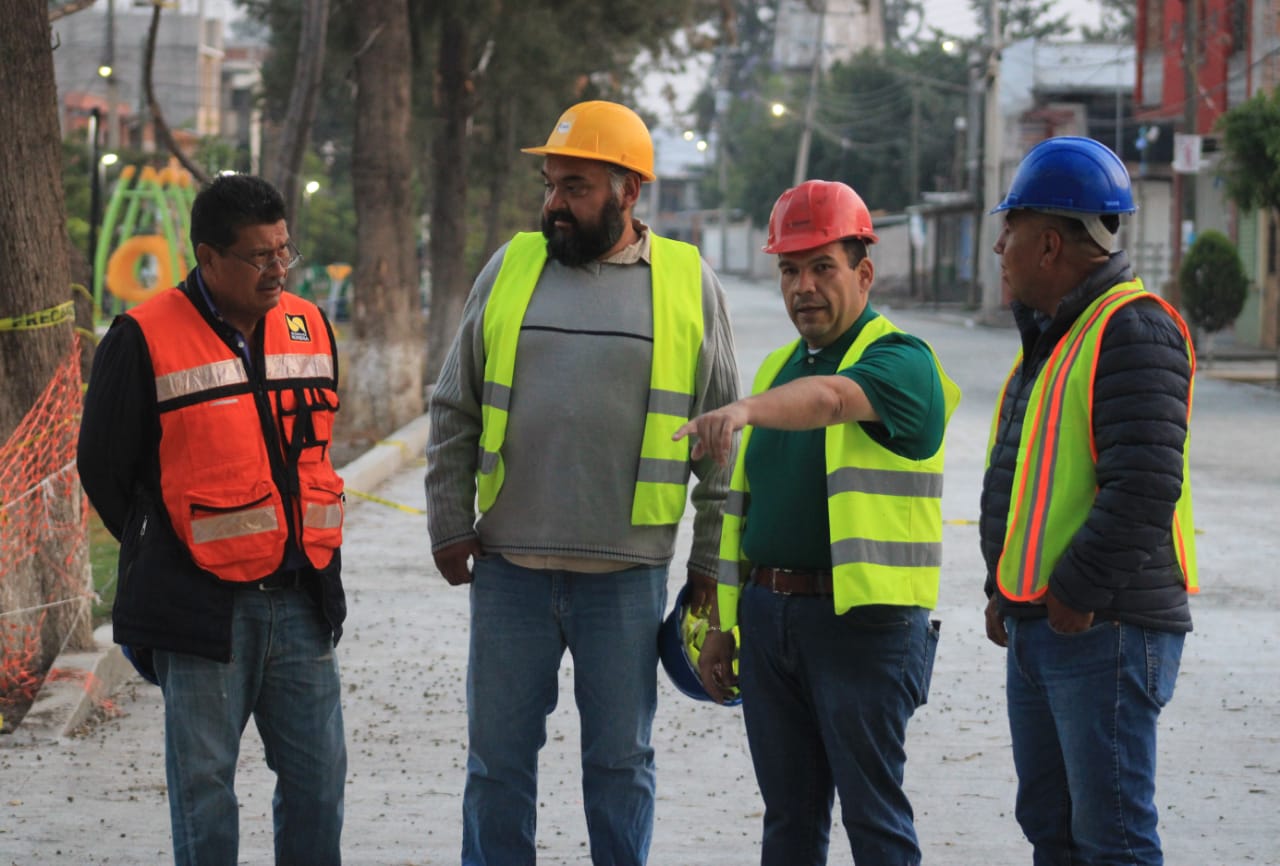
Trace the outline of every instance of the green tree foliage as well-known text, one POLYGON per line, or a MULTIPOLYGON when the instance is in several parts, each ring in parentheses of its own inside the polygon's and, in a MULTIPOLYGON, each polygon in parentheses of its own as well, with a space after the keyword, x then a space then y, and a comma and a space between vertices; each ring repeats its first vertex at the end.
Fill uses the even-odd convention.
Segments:
MULTIPOLYGON (((1053 13, 1060 5, 1054 0, 999 0, 1000 29, 1003 39, 1010 42, 1028 38, 1043 38, 1063 37, 1069 35, 1072 29, 1066 13, 1054 17, 1053 13)), ((983 33, 987 32, 987 18, 990 0, 968 0, 983 33)))
POLYGON ((1223 234, 1215 230, 1205 230, 1197 238, 1183 259, 1178 276, 1185 311, 1192 322, 1207 333, 1219 331, 1233 323, 1243 309, 1248 289, 1248 280, 1235 245, 1223 234))
POLYGON ((917 42, 924 21, 923 0, 883 0, 883 15, 884 33, 886 45, 892 48, 905 48, 917 42))
POLYGON ((1129 0, 1097 0, 1103 16, 1099 27, 1082 26, 1082 36, 1085 41, 1105 41, 1132 42, 1136 32, 1136 4, 1129 0))
POLYGON ((1243 209, 1266 208, 1280 211, 1280 90, 1259 93, 1219 117, 1218 128, 1222 134, 1225 157, 1218 169, 1224 181, 1227 197, 1243 209))
MULTIPOLYGON (((938 42, 919 46, 913 51, 888 50, 881 54, 865 53, 847 63, 834 65, 821 85, 807 176, 845 182, 857 189, 873 210, 899 211, 911 203, 911 179, 914 173, 921 190, 963 189, 963 165, 957 164, 958 149, 956 118, 965 116, 967 71, 963 57, 945 52, 938 42), (913 172, 913 137, 917 147, 913 172)), ((730 160, 729 204, 763 225, 778 194, 792 184, 807 80, 774 73, 760 76, 750 88, 735 93, 727 124, 726 139, 730 160), (789 107, 780 118, 768 110, 775 101, 789 107)), ((715 185, 709 181, 703 194, 717 205, 715 185)))
MULTIPOLYGON (((528 0, 518 3, 481 0, 464 3, 473 70, 465 86, 471 89, 475 107, 467 133, 469 196, 465 204, 469 228, 466 249, 453 253, 465 257, 468 273, 475 273, 495 247, 516 230, 534 228, 542 197, 537 159, 519 153, 519 148, 542 142, 561 111, 576 101, 598 97, 628 102, 636 82, 635 58, 645 51, 654 56, 680 54, 674 37, 713 16, 719 5, 711 0, 622 0, 603 5, 591 0, 528 0)), ((360 3, 334 2, 328 34, 325 69, 311 138, 313 150, 323 156, 322 195, 350 201, 354 86, 353 58, 363 48, 355 43, 354 18, 362 13, 360 3)), ((421 214, 429 212, 432 145, 440 120, 440 96, 436 62, 442 3, 410 0, 416 176, 410 179, 421 214)), ((238 0, 252 19, 264 22, 271 51, 263 72, 263 101, 267 116, 282 115, 297 54, 298 5, 288 0, 238 0)))

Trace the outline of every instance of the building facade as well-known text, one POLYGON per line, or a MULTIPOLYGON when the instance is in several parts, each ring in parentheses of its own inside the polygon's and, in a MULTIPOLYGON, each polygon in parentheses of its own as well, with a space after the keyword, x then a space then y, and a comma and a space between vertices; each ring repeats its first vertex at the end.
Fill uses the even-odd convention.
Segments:
POLYGON ((1224 199, 1214 170, 1222 157, 1215 125, 1222 114, 1258 93, 1271 91, 1280 84, 1280 0, 1137 0, 1137 51, 1136 120, 1145 129, 1197 137, 1181 140, 1187 149, 1177 160, 1149 159, 1148 170, 1169 185, 1170 226, 1169 243, 1175 265, 1196 233, 1212 227, 1234 239, 1252 283, 1246 305, 1234 329, 1237 344, 1275 349, 1280 308, 1280 280, 1277 273, 1277 224, 1269 212, 1240 212, 1224 199))

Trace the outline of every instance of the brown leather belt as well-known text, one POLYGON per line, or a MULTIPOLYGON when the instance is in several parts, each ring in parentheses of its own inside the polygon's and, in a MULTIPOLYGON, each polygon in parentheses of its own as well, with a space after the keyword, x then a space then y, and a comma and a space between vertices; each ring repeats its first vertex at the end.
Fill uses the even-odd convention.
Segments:
POLYGON ((794 570, 777 568, 755 567, 751 573, 751 581, 778 594, 815 596, 817 595, 833 595, 832 571, 828 570, 794 570))

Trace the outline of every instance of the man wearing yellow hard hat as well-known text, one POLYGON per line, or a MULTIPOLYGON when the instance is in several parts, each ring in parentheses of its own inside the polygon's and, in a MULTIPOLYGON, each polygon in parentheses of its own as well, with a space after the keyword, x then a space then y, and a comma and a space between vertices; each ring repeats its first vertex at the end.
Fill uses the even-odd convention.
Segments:
POLYGON ((524 150, 543 157, 542 231, 517 234, 492 257, 477 279, 431 400, 426 488, 434 562, 450 585, 471 584, 471 619, 468 679, 469 750, 463 808, 463 864, 534 864, 538 753, 546 737, 546 718, 558 701, 558 670, 566 647, 574 659, 575 696, 582 729, 582 787, 592 861, 619 866, 645 863, 652 834, 655 791, 654 753, 649 740, 656 707, 657 636, 666 604, 667 573, 693 470, 694 540, 688 562, 689 592, 704 606, 714 591, 722 506, 728 489, 728 471, 709 459, 691 461, 689 445, 671 436, 687 419, 735 400, 738 374, 723 289, 695 247, 657 236, 632 215, 644 182, 655 180, 652 141, 643 120, 621 104, 590 100, 565 110, 544 145, 524 150))

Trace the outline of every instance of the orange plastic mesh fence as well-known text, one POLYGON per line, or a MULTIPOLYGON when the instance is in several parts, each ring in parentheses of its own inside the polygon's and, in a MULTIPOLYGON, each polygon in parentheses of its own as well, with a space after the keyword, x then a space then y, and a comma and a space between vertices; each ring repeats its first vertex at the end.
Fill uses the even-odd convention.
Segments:
POLYGON ((83 609, 76 603, 92 595, 90 587, 86 586, 82 542, 86 532, 87 506, 76 474, 75 455, 81 405, 80 350, 76 344, 61 363, 51 381, 6 442, 0 445, 0 652, 0 709, 29 702, 83 609))

